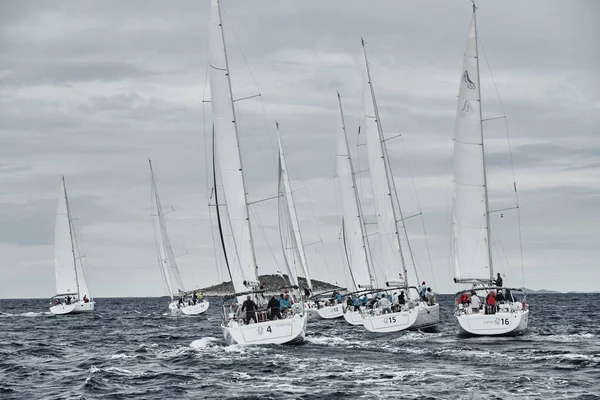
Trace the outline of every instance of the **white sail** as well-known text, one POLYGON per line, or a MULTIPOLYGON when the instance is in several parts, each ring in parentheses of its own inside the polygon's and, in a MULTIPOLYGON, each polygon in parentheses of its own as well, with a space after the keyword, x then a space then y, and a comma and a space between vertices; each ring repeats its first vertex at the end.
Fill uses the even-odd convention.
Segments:
POLYGON ((480 102, 479 71, 477 60, 477 39, 474 13, 470 29, 461 73, 454 141, 454 191, 453 224, 455 267, 455 281, 460 282, 489 282, 492 274, 489 244, 487 199, 485 174, 480 102))
POLYGON ((388 169, 384 152, 383 142, 384 138, 377 120, 376 102, 373 88, 370 81, 370 74, 363 42, 365 62, 365 70, 364 77, 366 81, 363 100, 364 108, 364 123, 368 153, 368 160, 373 200, 378 232, 372 244, 372 249, 374 256, 374 262, 383 273, 385 282, 390 286, 397 286, 406 284, 405 277, 406 273, 402 273, 405 269, 397 229, 396 218, 389 179, 394 179, 388 176, 388 169))
POLYGON ((254 250, 252 240, 247 201, 247 194, 244 182, 236 121, 236 116, 234 111, 229 71, 226 55, 223 29, 221 23, 220 8, 217 0, 212 0, 211 5, 211 17, 209 35, 209 73, 211 93, 211 104, 213 117, 214 137, 218 166, 223 188, 223 192, 219 202, 226 204, 226 223, 230 230, 235 250, 234 255, 230 250, 226 255, 235 292, 242 292, 259 285, 258 280, 254 250))
POLYGON ((168 233, 165 218, 151 161, 149 159, 149 163, 151 174, 151 183, 153 210, 152 216, 154 220, 155 242, 158 260, 161 271, 167 291, 171 299, 180 291, 185 291, 176 261, 168 233))
POLYGON ((336 166, 338 178, 339 194, 342 204, 344 250, 351 273, 355 291, 373 287, 373 275, 370 270, 370 257, 359 200, 347 138, 341 100, 338 93, 338 99, 340 110, 340 123, 337 136, 336 166))
POLYGON ((87 285, 81 262, 73 227, 65 181, 63 176, 62 178, 56 219, 55 232, 55 266, 56 286, 57 294, 78 294, 78 298, 82 299, 84 295, 91 298, 87 285))
POLYGON ((312 292, 312 286, 299 225, 291 186, 289 179, 287 167, 280 135, 278 129, 279 157, 279 209, 280 235, 285 256, 288 275, 292 285, 298 285, 297 273, 300 268, 307 282, 308 287, 312 292))

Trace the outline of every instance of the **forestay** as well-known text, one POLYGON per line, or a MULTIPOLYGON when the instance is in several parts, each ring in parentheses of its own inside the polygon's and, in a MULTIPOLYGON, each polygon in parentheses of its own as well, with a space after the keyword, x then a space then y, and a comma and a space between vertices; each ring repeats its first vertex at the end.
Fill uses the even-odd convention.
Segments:
POLYGON ((355 287, 354 291, 373 287, 373 275, 370 270, 370 265, 368 244, 364 230, 364 226, 355 179, 347 138, 341 100, 338 93, 338 99, 340 110, 340 122, 337 135, 336 167, 337 171, 339 196, 342 204, 344 249, 355 287))
POLYGON ((366 55, 363 43, 363 48, 365 60, 365 69, 364 73, 365 85, 363 92, 364 122, 368 152, 368 161, 373 199, 378 231, 372 246, 374 257, 374 262, 383 273, 386 284, 390 286, 405 285, 405 278, 400 271, 404 269, 404 261, 401 255, 401 250, 397 231, 393 200, 390 187, 388 175, 386 161, 384 157, 382 140, 384 140, 376 115, 376 103, 373 86, 370 77, 366 55))
POLYGON ((211 103, 213 119, 214 137, 218 166, 223 188, 223 197, 219 200, 225 204, 227 221, 223 224, 230 230, 235 251, 228 251, 226 255, 235 292, 242 292, 258 285, 255 256, 252 241, 246 194, 246 189, 244 183, 235 112, 234 111, 228 64, 226 56, 224 38, 218 1, 214 0, 211 3, 211 20, 209 34, 209 74, 211 93, 211 103))
POLYGON ((489 244, 487 199, 485 174, 480 95, 475 13, 474 12, 465 52, 459 90, 454 143, 454 195, 453 224, 455 267, 455 279, 459 282, 489 282, 492 274, 489 244))
POLYGON ((290 285, 298 286, 297 270, 301 269, 307 282, 308 289, 312 290, 312 285, 309 274, 308 267, 298 221, 291 185, 289 179, 281 138, 278 130, 279 156, 279 183, 278 187, 280 236, 284 252, 286 268, 291 281, 290 285))

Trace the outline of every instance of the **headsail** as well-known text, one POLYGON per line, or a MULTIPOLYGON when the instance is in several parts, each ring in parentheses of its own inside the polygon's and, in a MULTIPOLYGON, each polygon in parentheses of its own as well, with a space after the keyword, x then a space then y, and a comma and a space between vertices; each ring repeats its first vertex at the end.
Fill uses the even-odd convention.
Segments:
POLYGON ((282 144, 277 123, 277 129, 279 148, 279 183, 278 187, 279 197, 279 207, 280 237, 282 242, 288 275, 292 285, 298 285, 297 273, 300 268, 307 282, 308 287, 312 292, 312 286, 299 225, 294 201, 282 144))
POLYGON ((354 291, 372 288, 374 280, 371 268, 370 252, 368 246, 355 178, 348 144, 343 112, 340 95, 338 93, 338 100, 340 111, 340 123, 337 136, 336 166, 338 178, 339 194, 342 204, 344 249, 355 286, 354 291))
POLYGON ((461 72, 454 140, 454 187, 453 230, 455 265, 455 281, 460 282, 474 282, 489 283, 492 275, 487 197, 482 126, 480 84, 477 43, 476 21, 474 9, 461 72))
POLYGON ((85 295, 91 298, 83 270, 72 223, 70 208, 66 187, 65 179, 62 177, 56 220, 55 231, 55 266, 56 286, 57 294, 77 294, 80 299, 85 295))
POLYGON ((376 100, 371 78, 364 40, 363 42, 363 52, 365 64, 365 71, 366 87, 363 91, 364 117, 371 183, 378 230, 373 246, 373 250, 376 255, 374 262, 383 271, 385 282, 388 286, 406 285, 406 269, 399 236, 397 230, 397 220, 390 180, 394 180, 387 164, 387 154, 385 154, 384 139, 379 119, 376 100))
POLYGON ((222 199, 225 205, 226 214, 227 220, 224 225, 229 227, 235 251, 226 254, 235 292, 243 292, 259 286, 249 218, 247 194, 244 182, 240 149, 233 101, 219 4, 219 0, 211 0, 211 16, 209 36, 209 74, 211 93, 211 103, 213 118, 214 136, 219 172, 223 187, 222 199))
POLYGON ((176 261, 168 233, 164 214, 153 169, 151 160, 148 160, 151 174, 151 185, 153 209, 153 214, 155 238, 155 242, 158 260, 163 278, 169 295, 171 299, 180 291, 185 291, 176 261))

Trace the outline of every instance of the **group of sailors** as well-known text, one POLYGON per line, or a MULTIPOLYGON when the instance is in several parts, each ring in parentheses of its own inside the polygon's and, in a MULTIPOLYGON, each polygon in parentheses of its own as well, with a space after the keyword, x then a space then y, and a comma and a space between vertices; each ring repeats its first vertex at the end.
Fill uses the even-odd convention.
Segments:
MULTIPOLYGON (((66 296, 64 299, 64 303, 65 305, 69 305, 78 301, 78 298, 74 296, 66 296)), ((56 298, 54 301, 54 305, 61 305, 63 304, 60 298, 56 298)), ((89 303, 89 298, 85 294, 82 299, 84 303, 89 303)))
MULTIPOLYGON (((286 290, 278 296, 274 294, 267 303, 259 302, 259 305, 253 300, 251 295, 247 296, 246 300, 242 303, 241 307, 235 302, 232 303, 230 307, 230 313, 231 317, 240 318, 243 313, 244 315, 244 323, 249 324, 251 320, 255 323, 270 320, 282 319, 291 313, 294 300, 291 296, 289 290, 286 290)), ((260 297, 264 299, 264 295, 260 297)))
POLYGON ((489 291, 484 301, 483 302, 475 290, 465 291, 461 293, 457 300, 457 305, 462 305, 462 309, 468 312, 475 313, 479 313, 482 307, 484 310, 484 314, 495 314, 499 309, 501 304, 515 302, 513 295, 509 289, 502 289, 498 288, 496 293, 493 289, 489 291))
POLYGON ((190 298, 186 301, 183 296, 179 298, 177 306, 179 308, 187 306, 191 306, 204 302, 204 296, 202 292, 198 293, 194 291, 191 298, 190 298))
MULTIPOLYGON (((405 290, 401 290, 399 293, 387 294, 379 292, 370 299, 367 294, 363 294, 362 297, 358 295, 349 295, 347 298, 345 311, 360 311, 362 307, 367 310, 380 310, 382 314, 397 312, 401 310, 403 306, 407 304, 407 294, 405 294, 405 290)), ((420 296, 420 300, 427 303, 430 307, 436 303, 435 295, 429 286, 428 288, 425 282, 423 282, 421 287, 420 296)), ((341 300, 341 295, 337 298, 341 300)))

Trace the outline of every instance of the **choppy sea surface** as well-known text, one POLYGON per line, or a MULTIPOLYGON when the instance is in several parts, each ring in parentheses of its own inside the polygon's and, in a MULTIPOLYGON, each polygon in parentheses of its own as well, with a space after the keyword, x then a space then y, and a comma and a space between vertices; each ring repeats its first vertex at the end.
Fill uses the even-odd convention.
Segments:
POLYGON ((452 296, 441 296, 442 319, 437 333, 412 332, 378 335, 350 326, 343 320, 310 320, 305 344, 293 346, 280 345, 256 347, 226 346, 219 327, 221 316, 220 299, 211 298, 211 308, 202 316, 173 315, 167 311, 167 300, 157 298, 96 299, 96 311, 90 315, 53 316, 48 312, 48 300, 0 300, 0 399, 207 399, 217 398, 256 399, 404 398, 409 399, 559 399, 600 399, 600 294, 530 295, 530 327, 526 334, 516 337, 460 337, 452 313, 452 296))

